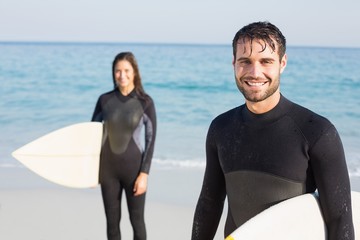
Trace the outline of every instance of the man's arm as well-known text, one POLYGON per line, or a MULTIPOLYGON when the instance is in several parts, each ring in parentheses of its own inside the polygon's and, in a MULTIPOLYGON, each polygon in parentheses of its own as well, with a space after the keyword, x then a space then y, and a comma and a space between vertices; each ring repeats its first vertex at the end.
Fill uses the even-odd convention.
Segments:
POLYGON ((328 232, 328 240, 354 240, 354 231, 352 219, 351 198, 351 191, 347 167, 343 147, 339 136, 334 126, 331 126, 314 145, 313 149, 310 150, 310 163, 312 166, 316 183, 318 189, 321 207, 328 232))
POLYGON ((213 140, 212 142, 213 134, 209 131, 206 142, 206 166, 202 189, 200 195, 195 212, 192 233, 192 240, 209 240, 214 238, 222 214, 226 193, 224 176, 220 165, 216 148, 213 140))

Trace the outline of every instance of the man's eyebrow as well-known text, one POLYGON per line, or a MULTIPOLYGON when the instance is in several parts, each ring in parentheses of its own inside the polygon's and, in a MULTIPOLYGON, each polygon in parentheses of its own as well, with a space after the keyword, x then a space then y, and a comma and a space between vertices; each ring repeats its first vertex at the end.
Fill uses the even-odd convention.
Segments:
POLYGON ((240 57, 236 59, 236 61, 247 60, 251 59, 248 57, 240 57))
MULTIPOLYGON (((275 59, 270 57, 266 57, 268 58, 261 58, 260 61, 275 61, 275 59)), ((250 60, 250 57, 240 57, 236 59, 236 61, 249 60, 250 60)))
POLYGON ((273 58, 262 58, 261 61, 275 61, 275 59, 273 58))

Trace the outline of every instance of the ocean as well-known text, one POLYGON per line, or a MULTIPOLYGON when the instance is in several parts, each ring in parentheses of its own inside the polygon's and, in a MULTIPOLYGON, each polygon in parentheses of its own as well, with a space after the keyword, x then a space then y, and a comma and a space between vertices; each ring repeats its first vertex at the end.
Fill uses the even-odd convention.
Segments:
MULTIPOLYGON (((232 65, 232 45, 135 44, 117 43, 21 43, 2 42, 0 46, 0 127, 1 131, 0 146, 0 168, 22 167, 11 155, 12 151, 36 138, 56 129, 75 123, 89 121, 99 95, 112 89, 111 68, 112 60, 117 53, 124 51, 132 51, 137 58, 146 92, 154 99, 157 111, 158 129, 153 167, 163 169, 197 169, 205 167, 205 140, 208 127, 212 119, 221 113, 244 103, 244 99, 237 89, 234 80, 232 65)), ((299 47, 289 46, 287 51, 288 57, 288 64, 281 78, 281 92, 285 97, 326 117, 335 125, 341 136, 345 150, 350 175, 360 177, 360 61, 360 49, 336 48, 299 47)))

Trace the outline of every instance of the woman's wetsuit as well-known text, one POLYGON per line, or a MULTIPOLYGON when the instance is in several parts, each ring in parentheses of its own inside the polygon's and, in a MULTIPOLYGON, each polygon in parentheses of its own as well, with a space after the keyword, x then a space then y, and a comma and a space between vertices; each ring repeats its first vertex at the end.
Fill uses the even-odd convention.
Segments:
POLYGON ((107 222, 107 235, 109 240, 117 239, 121 239, 119 223, 121 216, 121 197, 124 189, 126 195, 130 219, 134 232, 134 239, 146 239, 146 233, 144 217, 145 194, 138 196, 134 196, 133 189, 135 181, 140 172, 149 173, 154 146, 156 131, 156 119, 155 108, 152 99, 148 96, 146 100, 142 99, 133 90, 128 96, 123 96, 119 90, 116 89, 100 96, 96 105, 92 121, 104 122, 103 146, 102 147, 100 165, 100 177, 99 175, 107 222), (141 131, 143 124, 145 127, 145 147, 143 151, 141 145, 141 131))
POLYGON ((192 240, 206 240, 213 239, 222 213, 224 201, 227 195, 228 211, 224 234, 227 236, 246 221, 268 207, 286 199, 306 193, 310 193, 318 189, 322 211, 328 230, 328 240, 354 239, 354 233, 352 221, 350 187, 348 174, 342 144, 335 127, 326 119, 300 106, 293 103, 281 96, 280 103, 272 110, 264 114, 252 114, 244 104, 219 116, 212 122, 207 135, 206 148, 207 163, 202 190, 198 202, 194 218, 192 240))

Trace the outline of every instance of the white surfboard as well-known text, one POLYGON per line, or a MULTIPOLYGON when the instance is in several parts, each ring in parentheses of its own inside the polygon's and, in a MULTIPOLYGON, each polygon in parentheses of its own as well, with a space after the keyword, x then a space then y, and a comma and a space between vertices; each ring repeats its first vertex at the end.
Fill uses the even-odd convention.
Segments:
MULTIPOLYGON (((226 240, 265 240, 263 239, 272 240, 323 240, 327 239, 326 234, 326 229, 319 206, 318 198, 312 194, 305 194, 282 202, 267 209, 249 220, 227 237, 226 240)), ((360 193, 352 191, 352 205, 354 226, 356 239, 360 239, 360 193)))
POLYGON ((82 188, 94 187, 98 185, 99 165, 99 160, 101 148, 103 128, 102 123, 96 122, 86 122, 68 126, 52 132, 41 137, 31 142, 16 150, 12 153, 13 157, 19 161, 28 168, 39 175, 50 181, 67 187, 82 188))

